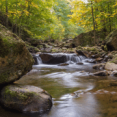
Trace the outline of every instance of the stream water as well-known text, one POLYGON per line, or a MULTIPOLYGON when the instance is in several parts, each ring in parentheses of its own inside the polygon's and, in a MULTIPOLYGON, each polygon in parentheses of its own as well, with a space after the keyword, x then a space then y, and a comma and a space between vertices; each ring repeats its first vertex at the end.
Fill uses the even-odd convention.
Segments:
MULTIPOLYGON (((90 91, 95 87, 98 78, 98 80, 102 79, 109 79, 112 77, 95 77, 90 74, 96 71, 92 69, 93 64, 89 63, 86 62, 87 59, 81 56, 79 57, 77 56, 73 57, 72 54, 67 55, 66 53, 67 60, 68 66, 64 66, 52 65, 43 64, 40 58, 40 57, 37 56, 38 61, 38 65, 33 65, 33 67, 32 71, 31 71, 18 81, 16 82, 17 84, 32 85, 43 88, 43 89, 47 91, 52 95, 53 99, 53 106, 49 112, 44 114, 39 115, 41 114, 35 113, 29 114, 12 112, 1 107, 0 108, 0 117, 117 117, 117 112, 113 109, 117 109, 115 105, 117 105, 117 101, 113 102, 113 100, 109 100, 105 101, 104 102, 105 98, 109 98, 110 95, 105 95, 104 93, 102 97, 101 97, 90 91), (82 61, 83 65, 79 65, 75 63, 82 61), (109 105, 112 101, 113 105, 109 105)), ((117 95, 115 95, 116 101, 117 99, 117 95)))

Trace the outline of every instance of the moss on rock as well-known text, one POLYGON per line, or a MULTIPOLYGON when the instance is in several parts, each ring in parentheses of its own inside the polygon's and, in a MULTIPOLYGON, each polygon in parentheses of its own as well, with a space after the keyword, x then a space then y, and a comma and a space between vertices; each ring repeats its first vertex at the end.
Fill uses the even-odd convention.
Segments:
POLYGON ((27 73, 32 67, 33 62, 34 62, 32 57, 28 50, 27 49, 24 42, 16 35, 11 32, 3 26, 0 23, 0 84, 4 84, 12 82, 18 79, 23 75, 27 73), (21 73, 19 74, 18 72, 20 69, 21 73))
POLYGON ((40 88, 34 86, 24 85, 9 85, 5 87, 1 90, 1 97, 0 95, 1 104, 6 107, 10 109, 15 110, 21 112, 41 112, 45 111, 44 112, 50 109, 52 105, 52 97, 44 90, 40 88))

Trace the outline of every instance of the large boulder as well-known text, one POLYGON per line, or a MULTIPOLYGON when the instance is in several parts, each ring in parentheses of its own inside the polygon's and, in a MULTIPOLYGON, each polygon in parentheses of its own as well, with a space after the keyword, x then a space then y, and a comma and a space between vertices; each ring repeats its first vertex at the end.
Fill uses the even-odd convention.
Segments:
POLYGON ((102 47, 96 46, 88 47, 84 47, 78 46, 76 49, 76 53, 78 53, 78 55, 82 55, 87 57, 96 58, 94 59, 100 58, 104 58, 106 54, 106 52, 105 51, 100 48, 102 47))
POLYGON ((116 70, 117 70, 117 64, 109 62, 107 62, 105 66, 105 69, 108 70, 113 70, 111 71, 116 70))
POLYGON ((18 79, 25 74, 30 70, 31 70, 33 62, 33 59, 31 55, 27 49, 24 42, 16 35, 13 33, 12 33, 3 26, 0 23, 0 85, 9 84, 7 83, 12 83, 14 81, 18 79))
MULTIPOLYGON (((90 32, 82 33, 73 39, 73 44, 74 44, 74 46, 78 47, 77 46, 86 46, 86 45, 94 45, 94 31, 89 31, 90 32)), ((99 40, 100 39, 100 40, 103 40, 106 37, 106 32, 105 31, 96 31, 96 39, 98 39, 99 40)), ((97 41, 97 40, 96 41, 97 41)))
POLYGON ((53 55, 44 53, 39 55, 42 60, 43 63, 50 64, 56 64, 63 63, 67 61, 67 59, 65 55, 53 55))
POLYGON ((40 88, 34 86, 24 85, 25 86, 21 85, 9 85, 5 87, 1 90, 1 92, 0 101, 3 106, 9 109, 14 110, 21 112, 41 112, 41 113, 46 111, 50 109, 52 105, 52 97, 44 90, 40 88))
POLYGON ((113 50, 117 50, 117 29, 115 30, 109 34, 106 38, 106 42, 108 50, 113 51, 113 50))
POLYGON ((106 63, 105 68, 107 70, 113 70, 111 71, 117 70, 117 54, 113 55, 112 61, 111 59, 110 61, 106 63))

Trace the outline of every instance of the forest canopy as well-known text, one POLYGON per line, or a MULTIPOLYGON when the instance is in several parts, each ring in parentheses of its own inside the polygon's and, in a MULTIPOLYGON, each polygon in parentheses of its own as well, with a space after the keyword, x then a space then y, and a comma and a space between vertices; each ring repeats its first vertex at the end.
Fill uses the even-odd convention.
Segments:
MULTIPOLYGON (((21 30, 24 28, 34 37, 38 39, 55 39, 59 40, 73 38, 79 34, 83 32, 87 32, 93 30, 94 30, 94 34, 96 30, 102 30, 102 29, 108 32, 110 32, 116 28, 117 26, 117 20, 116 22, 117 16, 117 0, 88 0, 88 2, 86 2, 82 0, 1 0, 0 3, 0 11, 4 14, 6 15, 6 28, 8 25, 8 20, 9 18, 12 23, 12 25, 15 25, 20 30, 16 30, 16 32, 20 37, 21 33, 21 30)), ((13 30, 13 27, 10 29, 13 30)))
MULTIPOLYGON (((31 34, 39 39, 50 39, 50 38, 54 39, 58 39, 60 40, 66 38, 72 38, 76 36, 81 30, 81 28, 79 27, 74 23, 70 21, 70 17, 68 15, 72 14, 71 13, 71 9, 70 4, 71 3, 66 0, 26 0, 1 0, 0 3, 0 11, 5 14, 12 23, 13 24, 21 28, 25 28, 24 27, 29 30, 31 34)), ((20 31, 16 31, 16 33, 20 35, 20 31)), ((8 25, 8 21, 6 21, 6 25, 8 25)))

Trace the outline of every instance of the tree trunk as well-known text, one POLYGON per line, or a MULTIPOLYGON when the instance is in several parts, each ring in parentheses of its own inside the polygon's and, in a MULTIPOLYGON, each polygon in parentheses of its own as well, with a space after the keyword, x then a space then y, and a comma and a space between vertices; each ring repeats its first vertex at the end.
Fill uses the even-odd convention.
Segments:
POLYGON ((91 6, 92 14, 93 24, 94 36, 94 44, 96 44, 96 35, 95 26, 95 22, 94 13, 93 4, 91 0, 91 6))
POLYGON ((6 27, 8 27, 8 0, 6 0, 6 27))

